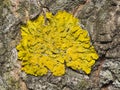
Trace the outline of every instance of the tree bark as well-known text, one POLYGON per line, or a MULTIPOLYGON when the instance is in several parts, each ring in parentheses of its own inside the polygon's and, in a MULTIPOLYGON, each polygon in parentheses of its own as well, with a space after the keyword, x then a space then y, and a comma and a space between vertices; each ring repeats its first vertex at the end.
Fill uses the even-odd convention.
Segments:
POLYGON ((120 1, 118 0, 0 0, 0 67, 0 90, 120 90, 120 1), (85 73, 81 72, 77 72, 72 70, 68 68, 65 75, 60 77, 55 77, 51 75, 47 75, 42 77, 37 77, 30 75, 25 74, 27 73, 22 72, 20 68, 21 68, 20 61, 18 60, 16 46, 20 41, 21 37, 20 33, 20 29, 21 25, 26 23, 27 20, 34 19, 43 12, 46 12, 46 9, 54 14, 56 13, 60 10, 64 10, 68 12, 73 14, 76 17, 80 19, 81 25, 84 29, 88 30, 89 34, 91 38, 91 42, 94 46, 100 57, 92 68, 92 71, 90 75, 86 75, 85 73))

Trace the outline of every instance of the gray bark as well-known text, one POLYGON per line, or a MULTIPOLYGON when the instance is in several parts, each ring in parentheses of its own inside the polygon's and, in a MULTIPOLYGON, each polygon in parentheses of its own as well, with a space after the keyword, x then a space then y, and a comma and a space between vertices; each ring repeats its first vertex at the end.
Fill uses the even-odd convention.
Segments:
POLYGON ((41 0, 42 4, 49 9, 49 11, 55 14, 58 10, 65 10, 73 14, 80 19, 81 23, 81 26, 86 29, 87 29, 90 35, 92 44, 94 45, 100 57, 96 64, 92 67, 92 71, 90 75, 87 75, 82 72, 77 72, 72 70, 68 68, 65 75, 60 77, 55 77, 51 75, 49 75, 41 77, 37 77, 30 75, 28 75, 20 70, 21 66, 19 61, 17 59, 17 51, 15 47, 19 42, 21 38, 20 33, 20 27, 21 25, 26 23, 27 20, 36 18, 38 16, 37 15, 41 14, 42 10, 43 7, 39 6, 38 2, 36 2, 40 0, 0 0, 0 90, 120 90, 120 35, 120 1, 118 0, 41 0))

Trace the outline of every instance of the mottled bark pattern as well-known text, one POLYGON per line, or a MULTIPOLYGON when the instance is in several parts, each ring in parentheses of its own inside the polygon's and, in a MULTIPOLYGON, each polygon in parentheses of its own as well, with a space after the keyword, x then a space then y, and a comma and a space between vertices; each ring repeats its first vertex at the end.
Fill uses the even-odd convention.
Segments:
POLYGON ((0 90, 120 90, 120 1, 118 0, 0 0, 0 67, 0 90), (18 43, 19 43, 21 37, 20 34, 20 27, 21 25, 26 23, 27 20, 37 18, 38 15, 43 13, 43 15, 46 11, 50 11, 54 14, 59 10, 65 10, 73 14, 80 19, 82 27, 88 30, 89 34, 91 38, 91 42, 95 47, 100 57, 100 58, 96 63, 94 66, 90 75, 86 75, 81 71, 73 71, 72 69, 68 68, 67 67, 67 71, 65 75, 60 77, 55 77, 50 74, 47 75, 42 77, 37 77, 25 74, 24 72, 21 72, 20 67, 21 69, 20 63, 21 62, 17 60, 17 52, 15 48, 18 43))

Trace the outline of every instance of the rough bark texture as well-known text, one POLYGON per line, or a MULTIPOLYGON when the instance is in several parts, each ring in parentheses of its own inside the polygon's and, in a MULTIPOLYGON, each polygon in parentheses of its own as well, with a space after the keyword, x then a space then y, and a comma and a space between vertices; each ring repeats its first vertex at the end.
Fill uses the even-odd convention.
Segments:
POLYGON ((40 0, 43 6, 40 6, 38 2, 39 0, 0 0, 0 67, 0 90, 120 90, 120 1, 118 0, 40 0), (42 13, 44 8, 44 12, 45 12, 45 8, 44 7, 47 7, 52 13, 56 13, 59 10, 65 10, 72 13, 81 20, 82 27, 88 30, 90 35, 92 44, 94 45, 100 57, 99 59, 93 67, 92 71, 90 75, 86 75, 82 72, 77 72, 67 68, 67 71, 65 75, 60 77, 55 77, 50 74, 42 77, 37 77, 25 74, 24 72, 21 72, 20 67, 20 63, 17 59, 17 51, 15 47, 19 43, 20 39, 20 27, 21 25, 26 23, 27 20, 36 18, 36 16, 42 13))

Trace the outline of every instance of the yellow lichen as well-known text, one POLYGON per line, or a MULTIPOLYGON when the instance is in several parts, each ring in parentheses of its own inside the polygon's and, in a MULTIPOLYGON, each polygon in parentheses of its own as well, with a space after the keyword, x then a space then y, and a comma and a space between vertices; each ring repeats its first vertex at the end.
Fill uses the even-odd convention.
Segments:
POLYGON ((19 59, 22 61, 22 70, 29 74, 35 75, 36 76, 40 75, 41 76, 47 74, 48 70, 56 76, 60 76, 64 74, 65 74, 65 69, 66 67, 70 67, 75 70, 82 70, 86 72, 86 74, 89 74, 91 70, 91 66, 93 66, 93 65, 98 58, 98 56, 94 48, 90 43, 90 38, 87 31, 82 29, 79 25, 79 20, 72 15, 64 11, 59 11, 56 15, 52 15, 52 13, 46 13, 47 22, 44 21, 46 21, 42 15, 37 18, 36 20, 32 21, 31 20, 27 22, 27 25, 21 27, 21 32, 22 38, 19 45, 17 46, 18 54, 19 59))

